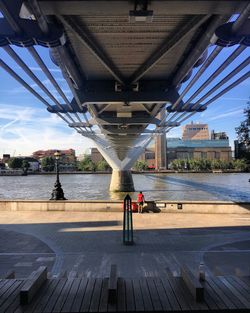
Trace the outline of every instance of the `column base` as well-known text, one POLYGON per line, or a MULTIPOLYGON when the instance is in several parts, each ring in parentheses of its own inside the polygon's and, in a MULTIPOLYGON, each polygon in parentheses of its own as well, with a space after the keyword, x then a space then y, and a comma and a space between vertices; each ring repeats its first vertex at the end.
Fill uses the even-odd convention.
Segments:
POLYGON ((110 191, 117 192, 131 192, 135 191, 134 186, 131 170, 113 170, 111 180, 110 187, 110 191))

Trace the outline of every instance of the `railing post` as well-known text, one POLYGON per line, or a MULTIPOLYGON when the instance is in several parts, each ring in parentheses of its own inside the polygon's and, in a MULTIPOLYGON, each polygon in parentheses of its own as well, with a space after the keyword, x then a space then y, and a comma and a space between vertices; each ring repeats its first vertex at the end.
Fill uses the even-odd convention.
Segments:
POLYGON ((124 199, 124 209, 123 228, 123 244, 126 245, 132 245, 134 244, 133 239, 133 230, 132 211, 132 203, 131 198, 127 193, 127 195, 124 199))

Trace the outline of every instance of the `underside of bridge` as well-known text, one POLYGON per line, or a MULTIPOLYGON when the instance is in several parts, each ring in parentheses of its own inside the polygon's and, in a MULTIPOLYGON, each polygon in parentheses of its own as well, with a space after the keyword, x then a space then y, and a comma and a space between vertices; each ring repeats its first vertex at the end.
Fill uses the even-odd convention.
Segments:
POLYGON ((130 168, 153 138, 163 136, 164 140, 167 132, 176 127, 195 113, 206 110, 208 105, 249 77, 249 57, 245 57, 243 61, 215 84, 212 82, 250 45, 249 1, 160 1, 155 0, 107 1, 74 1, 0 0, 0 10, 4 18, 0 18, 0 45, 35 82, 50 99, 50 103, 33 89, 1 59, 0 64, 4 69, 44 103, 50 112, 56 114, 80 134, 93 140, 101 153, 114 170, 110 189, 120 191, 133 191, 134 187, 130 168), (26 48, 56 89, 61 98, 60 101, 43 85, 11 47, 12 44, 26 48), (35 45, 47 47, 52 60, 61 70, 72 92, 72 98, 68 99, 33 46, 35 45), (202 80, 202 76, 224 48, 235 46, 233 52, 211 74, 206 81, 202 80), (230 20, 233 14, 237 15, 230 20))

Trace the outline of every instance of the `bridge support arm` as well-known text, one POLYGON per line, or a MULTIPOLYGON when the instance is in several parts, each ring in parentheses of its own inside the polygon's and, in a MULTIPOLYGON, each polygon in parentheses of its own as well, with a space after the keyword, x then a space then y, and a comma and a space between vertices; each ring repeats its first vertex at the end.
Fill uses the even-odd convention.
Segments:
POLYGON ((119 170, 113 169, 110 186, 110 191, 117 192, 132 192, 135 190, 134 187, 133 179, 132 174, 130 170, 119 170))

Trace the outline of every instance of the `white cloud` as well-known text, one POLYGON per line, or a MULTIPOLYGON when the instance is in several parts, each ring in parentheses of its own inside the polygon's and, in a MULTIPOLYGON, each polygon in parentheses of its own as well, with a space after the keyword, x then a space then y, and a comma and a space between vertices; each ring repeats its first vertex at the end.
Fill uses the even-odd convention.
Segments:
POLYGON ((34 114, 35 115, 41 114, 45 111, 44 110, 37 108, 36 108, 29 106, 25 106, 27 107, 15 105, 4 103, 0 103, 0 119, 4 119, 13 121, 14 120, 16 119, 20 121, 30 121, 34 114))
POLYGON ((76 150, 78 154, 84 152, 82 151, 94 145, 90 140, 80 135, 74 130, 69 128, 64 121, 63 121, 56 115, 47 113, 46 110, 39 108, 34 108, 29 106, 25 107, 3 103, 0 103, 0 155, 4 153, 8 153, 12 154, 15 150, 17 156, 18 154, 25 155, 31 155, 35 150, 44 149, 53 149, 51 148, 65 149, 72 148, 76 150))
POLYGON ((38 128, 33 127, 29 128, 25 127, 20 127, 16 126, 9 131, 9 134, 15 135, 15 138, 11 139, 8 138, 8 132, 5 133, 5 136, 0 136, 0 153, 8 153, 12 154, 14 150, 18 156, 18 154, 25 155, 31 155, 34 151, 42 149, 67 149, 72 148, 76 150, 78 154, 83 152, 87 148, 93 146, 93 144, 90 140, 83 137, 78 134, 74 131, 69 134, 65 134, 65 132, 59 129, 47 127, 36 127, 38 128))
MULTIPOLYGON (((30 93, 26 88, 21 85, 20 86, 10 89, 3 89, 2 88, 1 93, 6 93, 12 95, 10 96, 16 95, 25 94, 30 95, 30 93)), ((64 78, 56 78, 56 80, 60 88, 64 94, 68 97, 72 97, 72 93, 66 82, 64 78)), ((50 79, 43 79, 45 80, 41 80, 41 82, 49 91, 56 99, 61 101, 61 98, 53 85, 49 80, 50 79)), ((27 82, 32 89, 33 89, 40 94, 45 100, 49 99, 46 95, 36 83, 29 83, 27 82)))
POLYGON ((181 131, 181 127, 176 127, 172 129, 167 134, 168 139, 169 138, 173 138, 174 136, 174 138, 179 137, 177 138, 181 137, 182 133, 181 131))
POLYGON ((208 119, 209 121, 221 119, 226 118, 224 117, 234 116, 238 114, 242 114, 243 113, 243 109, 238 109, 240 110, 236 110, 224 113, 211 117, 208 119))

